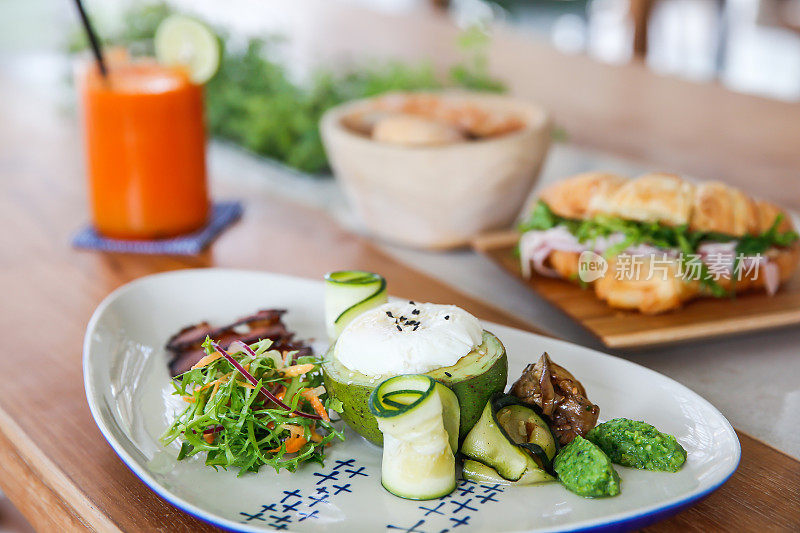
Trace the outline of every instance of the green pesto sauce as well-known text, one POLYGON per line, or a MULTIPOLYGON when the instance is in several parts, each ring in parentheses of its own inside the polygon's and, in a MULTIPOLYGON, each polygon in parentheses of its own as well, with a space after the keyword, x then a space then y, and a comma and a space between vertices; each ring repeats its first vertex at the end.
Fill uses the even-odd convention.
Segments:
POLYGON ((560 451, 553 464, 556 473, 564 486, 571 491, 581 496, 592 498, 610 496, 614 496, 620 493, 620 480, 609 459, 600 449, 587 440, 577 435, 574 440, 560 451))
POLYGON ((596 445, 616 464, 641 469, 659 471, 676 472, 681 468, 686 459, 686 451, 673 436, 659 432, 654 426, 641 421, 635 421, 623 418, 617 418, 604 423, 594 428, 585 437, 596 445))

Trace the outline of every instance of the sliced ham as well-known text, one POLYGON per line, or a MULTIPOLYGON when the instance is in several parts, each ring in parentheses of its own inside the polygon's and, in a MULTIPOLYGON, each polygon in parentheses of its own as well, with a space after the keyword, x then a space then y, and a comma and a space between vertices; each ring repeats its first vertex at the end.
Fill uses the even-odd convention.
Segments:
MULTIPOLYGON (((765 291, 771 296, 776 293, 780 284, 780 274, 778 266, 764 255, 742 257, 739 268, 748 270, 753 268, 760 269, 755 271, 755 276, 763 275, 765 291)), ((727 266, 725 272, 730 276, 733 271, 736 257, 736 248, 739 241, 731 241, 726 243, 712 242, 703 243, 698 246, 698 253, 706 264, 710 264, 724 261, 727 266)))
MULTIPOLYGON (((619 232, 606 237, 599 237, 591 242, 582 243, 564 226, 557 226, 546 230, 534 230, 526 232, 520 238, 519 247, 522 275, 528 279, 534 271, 541 275, 549 277, 558 277, 557 273, 544 264, 552 251, 574 252, 579 253, 590 250, 600 254, 624 241, 625 236, 619 232)), ((715 271, 730 277, 735 263, 738 240, 727 242, 705 242, 698 245, 697 253, 703 262, 714 267, 715 271)), ((780 283, 778 267, 765 256, 746 256, 742 260, 742 267, 750 267, 757 263, 765 278, 765 289, 769 295, 775 294, 780 283)), ((624 253, 637 256, 658 254, 673 258, 678 258, 681 252, 677 249, 665 249, 646 244, 639 244, 625 248, 624 253)))
POLYGON ((731 277, 734 267, 736 255, 736 247, 739 241, 732 241, 728 242, 705 242, 700 244, 697 249, 697 253, 700 257, 702 261, 708 265, 712 273, 717 273, 726 277, 731 277))
POLYGON ((588 248, 580 243, 575 236, 570 233, 566 227, 558 226, 543 231, 528 231, 521 236, 519 245, 522 273, 525 278, 529 278, 532 274, 531 267, 539 274, 550 277, 557 277, 557 273, 543 264, 553 250, 578 252, 579 253, 588 248))
POLYGON ((777 264, 774 263, 765 258, 764 259, 761 266, 764 277, 765 289, 770 296, 774 295, 777 291, 780 283, 780 272, 777 264))

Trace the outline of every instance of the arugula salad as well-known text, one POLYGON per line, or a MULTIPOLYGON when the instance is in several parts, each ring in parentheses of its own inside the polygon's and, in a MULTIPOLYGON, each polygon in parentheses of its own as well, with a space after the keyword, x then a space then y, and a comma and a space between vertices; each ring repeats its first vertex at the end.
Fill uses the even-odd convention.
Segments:
POLYGON ((227 468, 238 468, 240 476, 247 472, 256 472, 265 464, 278 471, 285 469, 294 472, 300 464, 308 461, 322 463, 326 446, 336 439, 344 441, 344 435, 332 425, 328 411, 341 411, 341 403, 330 398, 322 382, 319 358, 300 355, 295 351, 280 351, 271 349, 272 341, 267 339, 250 344, 234 340, 226 350, 208 337, 202 345, 206 354, 188 371, 173 379, 174 394, 181 397, 187 405, 160 439, 164 447, 177 440, 181 442, 179 460, 202 453, 206 454, 205 465, 227 468))

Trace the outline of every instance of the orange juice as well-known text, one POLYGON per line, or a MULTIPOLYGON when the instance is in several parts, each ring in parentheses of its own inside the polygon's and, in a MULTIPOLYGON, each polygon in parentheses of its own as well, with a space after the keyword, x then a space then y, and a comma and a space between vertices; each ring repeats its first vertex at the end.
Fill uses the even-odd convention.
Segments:
POLYGON ((110 62, 108 77, 104 79, 94 64, 86 68, 82 80, 82 94, 90 203, 94 227, 103 235, 114 238, 151 239, 174 236, 197 229, 207 221, 209 210, 206 177, 202 87, 190 82, 186 73, 180 69, 162 66, 152 61, 126 61, 110 62))

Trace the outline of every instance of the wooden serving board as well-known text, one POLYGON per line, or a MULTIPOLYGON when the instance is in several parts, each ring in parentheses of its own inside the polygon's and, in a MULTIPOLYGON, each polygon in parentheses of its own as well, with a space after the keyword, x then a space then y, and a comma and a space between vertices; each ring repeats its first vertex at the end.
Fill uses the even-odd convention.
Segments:
POLYGON ((480 236, 473 241, 473 248, 531 287, 539 294, 598 337, 608 348, 638 348, 754 331, 800 324, 800 276, 795 276, 772 297, 758 291, 741 294, 732 299, 701 298, 687 303, 682 309, 657 315, 650 315, 614 309, 595 296, 594 291, 564 280, 535 275, 527 280, 522 277, 519 260, 513 252, 519 234, 507 231, 480 236))

